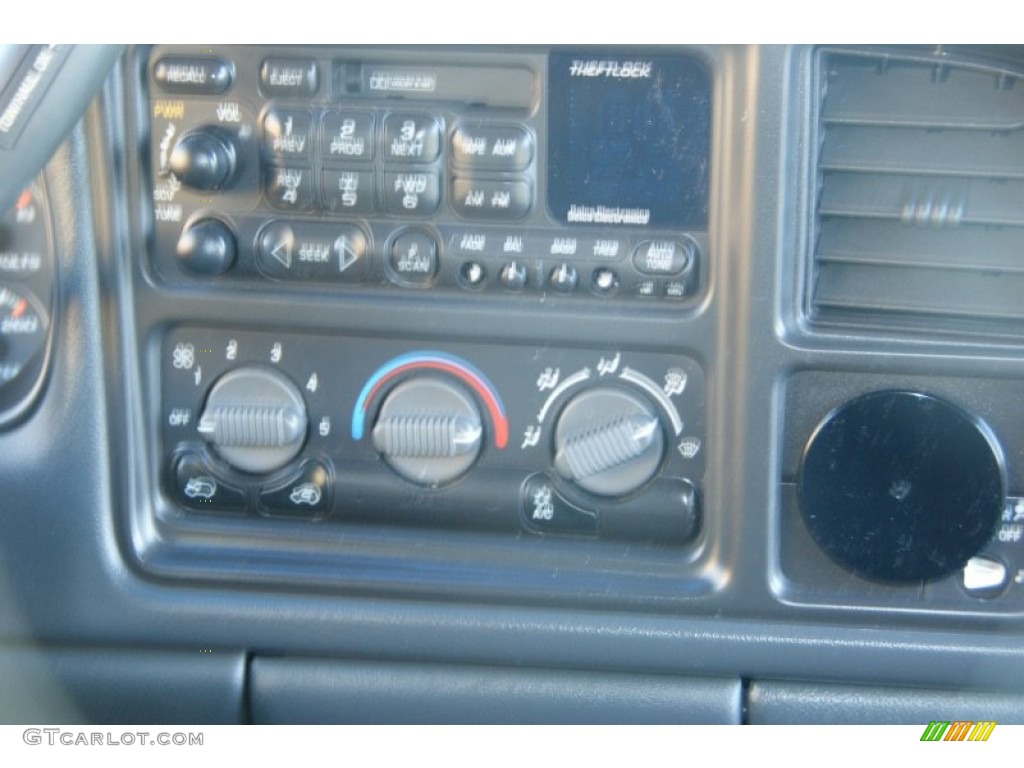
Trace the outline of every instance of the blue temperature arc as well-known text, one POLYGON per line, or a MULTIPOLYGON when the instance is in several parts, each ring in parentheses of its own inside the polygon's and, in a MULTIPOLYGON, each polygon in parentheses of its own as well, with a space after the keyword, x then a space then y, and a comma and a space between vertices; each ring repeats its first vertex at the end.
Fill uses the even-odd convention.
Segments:
POLYGON ((508 422, 503 403, 495 388, 483 373, 461 358, 438 351, 419 351, 398 356, 379 367, 370 377, 364 385, 354 407, 352 419, 352 436, 354 440, 361 440, 364 434, 367 409, 374 397, 387 381, 410 370, 427 369, 439 370, 455 376, 471 387, 482 400, 490 415, 495 430, 495 447, 504 450, 508 441, 508 422))

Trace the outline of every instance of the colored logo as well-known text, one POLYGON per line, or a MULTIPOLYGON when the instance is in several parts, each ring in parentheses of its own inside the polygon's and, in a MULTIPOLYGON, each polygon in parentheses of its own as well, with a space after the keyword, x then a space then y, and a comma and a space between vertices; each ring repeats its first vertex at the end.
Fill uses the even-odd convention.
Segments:
POLYGON ((997 724, 995 721, 931 721, 926 728, 920 740, 925 741, 987 741, 997 724))

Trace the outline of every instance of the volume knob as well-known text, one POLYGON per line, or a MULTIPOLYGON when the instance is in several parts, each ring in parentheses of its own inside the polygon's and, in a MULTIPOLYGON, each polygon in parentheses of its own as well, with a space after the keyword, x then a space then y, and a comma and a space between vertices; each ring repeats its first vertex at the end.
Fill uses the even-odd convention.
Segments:
POLYGON ((183 134, 174 147, 169 158, 168 169, 185 185, 196 190, 207 191, 218 190, 229 186, 233 182, 237 168, 237 153, 234 139, 224 131, 212 126, 205 126, 183 134))

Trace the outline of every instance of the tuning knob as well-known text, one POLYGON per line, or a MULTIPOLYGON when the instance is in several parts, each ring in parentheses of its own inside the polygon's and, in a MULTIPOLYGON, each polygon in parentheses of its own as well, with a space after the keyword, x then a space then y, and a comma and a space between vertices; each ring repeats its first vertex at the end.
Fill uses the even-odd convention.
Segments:
POLYGON ((279 372, 249 365, 221 376, 211 389, 198 424, 198 431, 228 463, 241 470, 252 473, 267 473, 281 468, 294 458, 302 448, 308 429, 308 417, 303 399, 297 388, 279 372))
POLYGON ((800 506, 810 533, 819 546, 842 566, 860 575, 891 582, 917 582, 946 576, 959 570, 991 540, 998 525, 1006 495, 1001 454, 986 426, 953 404, 928 395, 913 392, 887 391, 866 394, 839 407, 818 426, 805 450, 799 477, 800 506))
POLYGON ((237 153, 235 141, 228 133, 214 126, 205 126, 187 132, 181 136, 170 154, 168 169, 185 185, 196 190, 207 191, 218 190, 229 186, 233 182, 237 168, 237 153))
POLYGON ((664 456, 664 437, 659 417, 651 404, 639 396, 615 387, 600 387, 579 394, 568 403, 560 415, 555 431, 555 468, 558 473, 587 491, 601 496, 612 497, 626 496, 644 485, 656 474, 664 456))
POLYGON ((479 411, 472 397, 461 387, 446 380, 423 377, 407 381, 395 388, 384 401, 373 430, 373 444, 388 463, 398 474, 419 485, 433 487, 453 481, 464 474, 474 464, 481 450, 483 430, 479 411))
POLYGON ((188 225, 183 231, 177 244, 176 252, 182 266, 190 272, 208 275, 219 275, 229 270, 234 264, 237 254, 237 243, 232 230, 221 220, 214 218, 205 218, 188 225))

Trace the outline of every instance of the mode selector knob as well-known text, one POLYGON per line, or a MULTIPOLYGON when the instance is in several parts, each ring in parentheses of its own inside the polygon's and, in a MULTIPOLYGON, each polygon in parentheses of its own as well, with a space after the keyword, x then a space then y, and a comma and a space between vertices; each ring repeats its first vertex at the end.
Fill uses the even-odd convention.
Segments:
POLYGON ((453 481, 470 469, 481 451, 483 431, 480 413, 473 399, 461 386, 446 380, 423 377, 401 383, 385 398, 372 433, 373 444, 390 466, 401 476, 420 485, 432 487, 453 481))
POLYGON ((196 190, 218 190, 230 186, 234 179, 237 168, 237 151, 235 139, 225 131, 213 126, 205 126, 187 132, 181 136, 171 153, 167 168, 185 185, 196 190))
POLYGON ((240 470, 252 473, 268 473, 283 467, 299 453, 305 441, 308 429, 307 411, 299 390, 280 372, 255 366, 248 366, 231 371, 217 380, 210 392, 198 423, 198 431, 228 463, 240 470))
POLYGON ((664 437, 660 420, 653 406, 640 396, 616 387, 600 387, 583 392, 572 399, 562 411, 555 429, 555 468, 559 474, 589 492, 606 497, 626 496, 644 485, 656 474, 664 456, 664 437))

